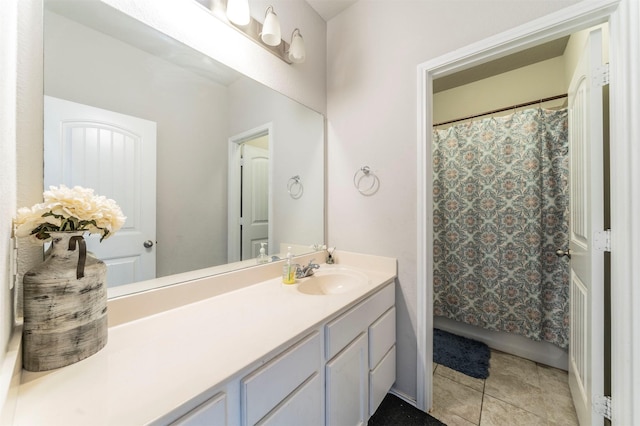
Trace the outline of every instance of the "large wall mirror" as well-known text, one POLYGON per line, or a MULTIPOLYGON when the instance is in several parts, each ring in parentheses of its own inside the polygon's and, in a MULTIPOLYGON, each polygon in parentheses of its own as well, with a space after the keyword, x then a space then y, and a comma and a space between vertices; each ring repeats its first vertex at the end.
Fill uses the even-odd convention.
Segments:
POLYGON ((44 1, 45 185, 82 185, 117 201, 128 218, 122 230, 101 243, 89 237, 89 249, 108 264, 109 297, 141 291, 157 283, 168 284, 197 276, 204 276, 255 265, 260 246, 264 246, 269 258, 281 258, 289 245, 297 255, 308 252, 324 240, 324 116, 186 46, 101 2, 44 1))

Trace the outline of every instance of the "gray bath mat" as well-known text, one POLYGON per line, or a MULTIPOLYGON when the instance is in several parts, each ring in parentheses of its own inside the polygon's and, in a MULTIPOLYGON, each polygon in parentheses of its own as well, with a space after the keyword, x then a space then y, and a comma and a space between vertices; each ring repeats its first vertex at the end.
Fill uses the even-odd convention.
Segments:
POLYGON ((452 334, 442 330, 434 329, 434 339, 433 343, 434 355, 433 360, 437 363, 455 370, 474 378, 486 379, 489 374, 489 369, 490 349, 485 343, 452 334))

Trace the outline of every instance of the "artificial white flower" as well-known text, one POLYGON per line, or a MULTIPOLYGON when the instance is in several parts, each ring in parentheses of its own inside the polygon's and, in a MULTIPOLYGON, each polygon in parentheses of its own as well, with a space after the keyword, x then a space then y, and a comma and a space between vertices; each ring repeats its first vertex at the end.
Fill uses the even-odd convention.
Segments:
POLYGON ((16 236, 21 237, 32 235, 37 241, 44 242, 50 239, 50 232, 83 230, 92 233, 101 234, 101 241, 110 236, 122 227, 126 219, 116 202, 103 196, 94 195, 94 190, 77 186, 70 188, 62 185, 58 187, 52 186, 44 194, 44 202, 35 205, 30 208, 20 208, 14 221, 16 228, 16 236))

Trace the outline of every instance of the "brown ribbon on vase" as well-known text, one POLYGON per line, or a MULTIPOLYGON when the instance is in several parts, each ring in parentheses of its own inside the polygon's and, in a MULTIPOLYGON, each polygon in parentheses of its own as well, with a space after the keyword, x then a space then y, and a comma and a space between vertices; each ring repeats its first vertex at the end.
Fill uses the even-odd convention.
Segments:
POLYGON ((86 243, 83 236, 74 236, 70 238, 68 250, 71 251, 75 251, 76 247, 76 241, 78 242, 79 248, 79 254, 76 275, 77 279, 80 279, 84 277, 84 270, 86 259, 86 243))

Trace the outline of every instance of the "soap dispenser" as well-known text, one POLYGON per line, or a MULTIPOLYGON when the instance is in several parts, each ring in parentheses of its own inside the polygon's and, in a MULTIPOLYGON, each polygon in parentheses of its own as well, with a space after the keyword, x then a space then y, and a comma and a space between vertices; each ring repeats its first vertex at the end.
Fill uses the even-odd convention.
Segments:
POLYGON ((283 269, 282 282, 285 284, 295 284, 295 278, 296 266, 292 262, 291 247, 288 247, 288 251, 286 256, 286 260, 283 269))
POLYGON ((264 242, 259 244, 261 244, 261 247, 259 251, 259 255, 257 258, 257 263, 259 264, 263 264, 268 263, 269 259, 266 253, 265 248, 265 244, 264 242))

